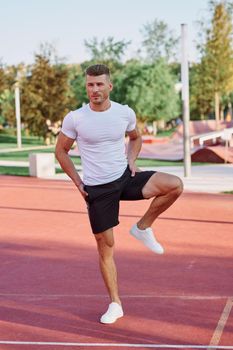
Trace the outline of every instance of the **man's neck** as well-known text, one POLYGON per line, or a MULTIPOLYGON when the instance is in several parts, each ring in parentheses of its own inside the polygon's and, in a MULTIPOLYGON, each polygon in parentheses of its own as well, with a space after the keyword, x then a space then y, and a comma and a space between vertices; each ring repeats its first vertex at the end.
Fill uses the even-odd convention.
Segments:
POLYGON ((107 100, 105 101, 101 104, 94 104, 90 102, 89 104, 91 109, 91 110, 99 112, 102 112, 107 110, 111 107, 111 103, 110 100, 107 100))

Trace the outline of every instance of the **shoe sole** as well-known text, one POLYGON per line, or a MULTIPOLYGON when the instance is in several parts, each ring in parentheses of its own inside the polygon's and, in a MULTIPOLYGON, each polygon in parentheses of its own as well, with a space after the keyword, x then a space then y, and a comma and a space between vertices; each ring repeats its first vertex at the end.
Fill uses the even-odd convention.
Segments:
POLYGON ((122 315, 117 317, 114 321, 108 322, 102 322, 100 319, 100 323, 103 324, 111 324, 115 323, 118 319, 124 316, 124 314, 122 315))

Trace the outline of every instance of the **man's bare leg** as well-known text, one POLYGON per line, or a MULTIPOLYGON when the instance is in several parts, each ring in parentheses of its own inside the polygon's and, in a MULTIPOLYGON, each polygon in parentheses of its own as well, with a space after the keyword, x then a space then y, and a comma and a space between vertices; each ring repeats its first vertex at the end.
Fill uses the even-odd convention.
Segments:
POLYGON ((116 266, 114 260, 114 242, 113 229, 109 229, 99 234, 95 234, 95 238, 96 238, 99 255, 99 261, 101 273, 110 297, 112 302, 116 302, 121 305, 121 303, 118 292, 117 273, 116 266))
POLYGON ((150 227, 158 216, 172 205, 181 194, 183 190, 183 184, 180 178, 176 176, 160 172, 157 172, 151 177, 144 187, 142 191, 144 198, 150 198, 154 197, 154 198, 145 214, 143 216, 137 223, 138 228, 142 230, 150 227))
POLYGON ((110 229, 95 235, 96 240, 99 254, 99 258, 100 268, 103 278, 109 294, 111 301, 106 312, 100 317, 100 322, 106 324, 111 324, 115 322, 119 318, 123 316, 123 311, 118 293, 117 272, 115 264, 113 255, 114 251, 114 244, 113 229, 110 229))

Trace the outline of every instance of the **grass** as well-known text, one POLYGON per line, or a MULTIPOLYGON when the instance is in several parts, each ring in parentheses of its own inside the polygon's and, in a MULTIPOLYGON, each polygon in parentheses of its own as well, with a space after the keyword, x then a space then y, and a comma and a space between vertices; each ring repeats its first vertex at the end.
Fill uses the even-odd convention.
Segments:
POLYGON ((136 162, 137 166, 140 167, 150 167, 169 166, 182 166, 183 164, 183 162, 179 161, 168 161, 164 160, 148 159, 137 159, 136 162))
POLYGON ((225 191, 221 193, 228 194, 233 194, 233 190, 231 191, 225 191))
MULTIPOLYGON (((19 161, 28 161, 29 155, 31 153, 37 153, 37 151, 33 150, 29 151, 23 150, 25 151, 21 151, 6 153, 1 153, 1 150, 0 153, 0 160, 19 161)), ((139 167, 156 166, 174 166, 183 165, 183 163, 181 162, 168 161, 164 161, 149 159, 139 159, 135 162, 139 167)), ((74 156, 71 157, 71 158, 75 165, 81 165, 81 161, 80 157, 74 156)), ((38 151, 39 153, 43 152, 44 153, 54 153, 54 147, 52 147, 48 149, 42 149, 38 151)))
MULTIPOLYGON (((35 150, 26 150, 13 152, 5 153, 1 153, 1 149, 0 152, 0 160, 4 160, 19 161, 28 161, 29 154, 32 153, 36 153, 38 152, 35 150)), ((54 146, 51 146, 51 148, 42 149, 38 150, 39 153, 48 153, 54 152, 54 146)))
MULTIPOLYGON (((3 134, 5 133, 0 133, 0 149, 11 148, 17 148, 17 137, 13 135, 3 134)), ((22 145, 25 147, 36 146, 40 146, 44 145, 44 143, 43 139, 35 136, 29 136, 31 137, 26 136, 23 136, 21 142, 22 140, 22 145)))
POLYGON ((29 168, 27 167, 23 167, 5 166, 0 166, 0 175, 6 175, 23 176, 29 176, 29 168))

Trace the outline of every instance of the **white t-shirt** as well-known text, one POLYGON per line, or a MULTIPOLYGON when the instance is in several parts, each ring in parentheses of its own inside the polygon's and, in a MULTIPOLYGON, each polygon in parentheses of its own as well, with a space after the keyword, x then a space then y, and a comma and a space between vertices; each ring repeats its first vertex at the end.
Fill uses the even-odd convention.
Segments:
POLYGON ((69 112, 64 118, 61 131, 70 138, 76 139, 80 153, 83 167, 83 180, 86 185, 95 185, 108 183, 115 180, 121 176, 127 167, 127 161, 125 149, 125 132, 134 130, 136 125, 136 116, 134 111, 126 105, 122 105, 118 103, 111 101, 111 106, 108 110, 101 112, 96 112, 91 109, 89 104, 74 111, 69 112))

